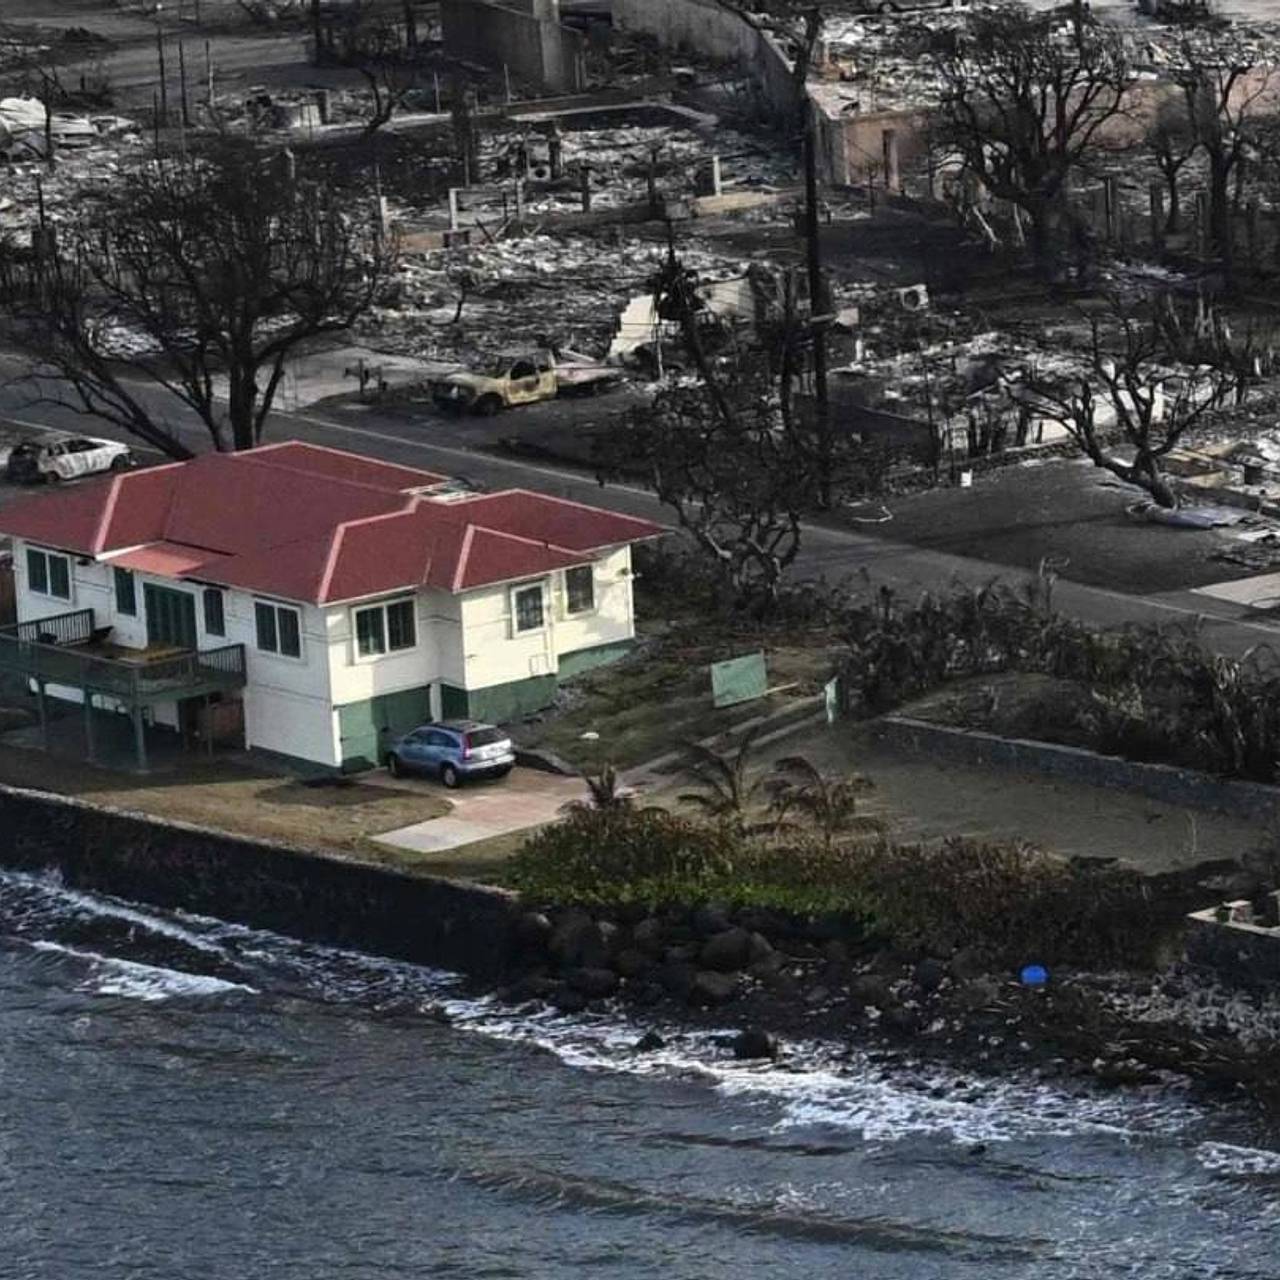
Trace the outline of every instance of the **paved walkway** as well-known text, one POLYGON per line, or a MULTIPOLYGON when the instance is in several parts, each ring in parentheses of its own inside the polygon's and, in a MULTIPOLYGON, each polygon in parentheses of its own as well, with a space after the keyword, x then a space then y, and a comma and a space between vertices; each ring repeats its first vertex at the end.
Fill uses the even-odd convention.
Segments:
MULTIPOLYGON (((395 788, 428 787, 447 797, 453 806, 452 813, 374 836, 378 842, 422 853, 440 852, 549 823, 559 817, 562 805, 586 795, 581 779, 517 767, 506 779, 471 783, 448 792, 439 784, 430 780, 393 780, 395 788)), ((381 773, 369 775, 367 780, 376 784, 387 775, 381 773)))

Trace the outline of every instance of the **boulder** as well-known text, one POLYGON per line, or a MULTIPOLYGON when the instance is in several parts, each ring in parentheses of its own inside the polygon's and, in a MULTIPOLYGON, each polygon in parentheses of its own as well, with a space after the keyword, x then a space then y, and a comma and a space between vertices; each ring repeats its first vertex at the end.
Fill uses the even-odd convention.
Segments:
POLYGON ((828 965, 837 967, 849 964, 849 950, 845 943, 838 939, 831 939, 822 944, 821 949, 822 957, 828 965))
POLYGON ((619 981, 616 973, 609 968, 581 967, 570 970, 565 976, 569 985, 589 998, 599 998, 613 994, 617 989, 619 981))
POLYGON ((987 966, 980 951, 973 947, 963 947, 956 950, 949 961, 948 968, 950 975, 957 980, 966 980, 979 977, 986 972, 987 966))
POLYGON ((523 912, 517 920, 515 930, 516 939, 520 946, 528 950, 542 950, 548 945, 553 932, 553 926, 547 915, 541 912, 523 912))
POLYGON ((715 934, 707 940, 700 951, 700 963, 703 968, 723 972, 731 972, 745 967, 750 962, 752 946, 750 933, 740 928, 731 928, 715 934))
POLYGON ((688 991, 688 1001, 692 1004, 703 1006, 719 1005, 732 1000, 736 994, 738 983, 735 975, 711 970, 700 970, 695 973, 688 991))
POLYGON ((934 992, 939 988, 947 976, 947 967, 942 961, 932 957, 925 957, 919 961, 915 967, 913 974, 914 981, 924 992, 934 992))
POLYGON ((587 1007, 588 997, 580 991, 565 984, 557 989, 551 997, 550 1003, 561 1012, 571 1014, 581 1012, 587 1007))
POLYGON ((655 974, 658 983, 668 992, 674 995, 686 995, 692 987, 697 972, 692 965, 686 962, 669 962, 662 965, 655 974))
POLYGON ((761 1059, 777 1059, 780 1044, 775 1036, 759 1028, 748 1028, 739 1032, 731 1041, 731 1048, 735 1058, 742 1060, 761 1059))
POLYGON ((635 1052, 651 1052, 663 1049, 666 1045, 664 1038, 653 1030, 649 1030, 639 1039, 633 1047, 635 1052))
POLYGON ((862 1006, 873 1006, 882 1010, 894 1003, 889 984, 884 978, 873 974, 862 974, 852 980, 849 989, 851 998, 855 1004, 862 1006))
POLYGON ((758 932, 750 932, 749 962, 754 964, 764 960, 777 959, 777 954, 773 946, 765 936, 758 932))
POLYGON ((584 913, 569 913, 555 926, 548 943, 548 948, 552 956, 565 968, 602 968, 607 963, 609 950, 606 938, 599 925, 589 916, 584 913))
POLYGON ((661 955, 667 943, 666 933, 663 923, 654 917, 649 917, 637 923, 632 931, 632 941, 634 946, 655 955, 661 955))
POLYGON ((719 903, 706 903, 695 908, 691 914, 690 921, 692 928, 704 937, 710 937, 730 929, 733 923, 728 909, 719 903))
POLYGON ((647 972, 654 967, 654 959, 643 951, 632 947, 621 950, 614 959, 613 964, 615 971, 623 977, 629 979, 637 977, 647 972))

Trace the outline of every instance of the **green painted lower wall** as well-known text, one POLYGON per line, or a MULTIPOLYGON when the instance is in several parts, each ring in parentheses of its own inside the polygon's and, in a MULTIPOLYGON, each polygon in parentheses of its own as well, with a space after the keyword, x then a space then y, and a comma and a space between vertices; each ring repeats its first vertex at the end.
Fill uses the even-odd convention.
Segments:
POLYGON ((339 707, 339 724, 341 767, 344 772, 376 767, 382 762, 382 755, 387 742, 431 719, 429 685, 383 695, 339 707))
POLYGON ((634 640, 624 640, 590 647, 566 653, 560 655, 558 679, 562 682, 597 667, 607 664, 625 656, 634 648, 634 640))
POLYGON ((558 681, 554 675, 546 675, 475 690, 467 691, 468 714, 471 719, 497 724, 502 724, 517 720, 544 709, 554 701, 558 681))

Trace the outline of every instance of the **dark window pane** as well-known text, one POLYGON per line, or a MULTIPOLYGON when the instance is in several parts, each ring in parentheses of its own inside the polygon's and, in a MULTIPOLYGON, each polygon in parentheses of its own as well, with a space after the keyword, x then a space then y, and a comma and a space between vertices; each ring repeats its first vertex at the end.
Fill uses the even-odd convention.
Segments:
POLYGON ((358 610, 355 615, 357 652, 362 657, 384 654, 386 649, 383 620, 383 611, 381 607, 358 610))
POLYGON ((504 740, 507 735, 496 728, 485 728, 468 731, 467 738, 471 747, 478 747, 492 744, 504 740))
POLYGON ((414 602, 410 600, 397 602, 387 606, 386 613, 388 648, 393 651, 413 648, 416 644, 416 635, 414 602))
POLYGON ((226 636, 223 592, 219 589, 208 588, 203 591, 203 606, 205 629, 209 635, 226 636))
POLYGON ((276 610, 274 606, 255 602, 255 614, 257 638, 257 647, 261 650, 272 653, 279 651, 279 641, 276 622, 276 610))
POLYGON ((594 607, 593 566, 583 566, 567 570, 565 574, 566 600, 566 611, 571 614, 588 611, 594 607))
POLYGON ((301 657, 300 621, 298 612, 294 609, 282 607, 277 610, 279 635, 280 653, 293 657, 301 657))
POLYGON ((69 600, 71 596, 69 561, 63 556, 51 555, 47 557, 49 574, 49 594, 56 597, 69 600))
POLYGON ((136 589, 134 576, 131 571, 117 567, 113 569, 117 612, 123 614, 133 616, 137 613, 136 589))
POLYGON ((32 549, 28 549, 27 556, 29 590, 38 593, 47 594, 49 590, 48 573, 48 559, 45 553, 32 549))
POLYGON ((543 615, 542 592, 540 587, 524 589, 516 593, 516 630, 521 632, 540 628, 543 623, 543 615))

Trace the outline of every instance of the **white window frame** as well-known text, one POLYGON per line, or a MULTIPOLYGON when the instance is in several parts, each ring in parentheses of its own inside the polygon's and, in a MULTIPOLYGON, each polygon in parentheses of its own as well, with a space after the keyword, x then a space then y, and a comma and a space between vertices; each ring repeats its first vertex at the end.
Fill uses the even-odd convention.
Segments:
POLYGON ((509 610, 511 622, 511 633, 513 638, 540 634, 546 630, 548 623, 547 593, 545 579, 537 582, 514 585, 509 589, 509 610), (518 598, 523 594, 535 590, 539 593, 541 618, 538 626, 521 628, 519 619, 518 598))
POLYGON ((304 629, 302 625, 302 610, 296 605, 265 598, 254 597, 253 602, 254 649, 258 653, 274 659, 305 664, 307 648, 304 629), (277 647, 279 640, 279 627, 278 616, 281 611, 287 611, 293 613, 297 619, 299 646, 298 655, 283 652, 279 647, 272 649, 265 648, 261 645, 258 627, 257 610, 259 606, 272 609, 277 613, 276 630, 277 647))
POLYGON ((572 567, 562 571, 563 614, 565 618, 580 618, 594 615, 598 610, 597 584, 594 563, 586 565, 572 567), (591 588, 591 602, 587 607, 575 610, 570 608, 569 575, 576 572, 588 572, 591 588))
POLYGON ((350 613, 351 642, 353 658, 356 663, 370 663, 413 652, 419 648, 419 636, 420 630, 416 598, 411 595, 371 604, 351 606, 350 613), (384 648, 381 652, 364 654, 360 652, 359 639, 358 614, 377 611, 382 615, 382 633, 384 648), (413 628, 413 644, 391 648, 388 609, 405 603, 411 607, 413 628))
POLYGON ((26 577, 26 586, 29 593, 49 599, 72 603, 75 596, 75 582, 71 557, 64 553, 48 550, 41 547, 28 545, 25 549, 23 566, 26 577), (56 559, 63 562, 66 567, 68 594, 64 596, 56 593, 49 589, 52 584, 52 576, 49 570, 49 563, 56 559), (46 587, 43 591, 33 586, 30 568, 30 558, 34 554, 40 555, 46 558, 45 578, 46 587))

